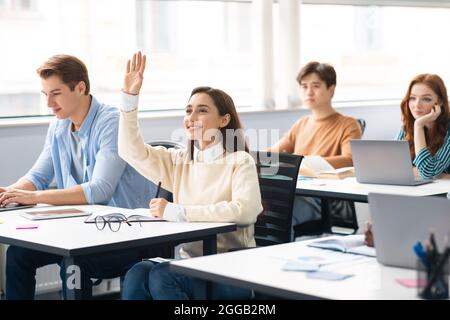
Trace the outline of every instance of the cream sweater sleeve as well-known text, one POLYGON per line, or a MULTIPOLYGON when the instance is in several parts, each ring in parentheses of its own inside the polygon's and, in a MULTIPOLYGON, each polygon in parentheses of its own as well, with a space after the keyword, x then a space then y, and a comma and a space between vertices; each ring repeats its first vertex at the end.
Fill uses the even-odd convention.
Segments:
POLYGON ((261 200, 259 185, 256 168, 253 159, 246 153, 242 153, 246 155, 240 158, 235 165, 232 176, 232 197, 231 201, 224 201, 209 205, 191 205, 185 206, 186 217, 188 222, 229 222, 236 223, 240 225, 246 225, 255 223, 257 216, 263 211, 261 200))
POLYGON ((135 170, 148 179, 155 183, 161 182, 162 187, 168 191, 173 192, 173 181, 174 165, 171 152, 162 147, 152 147, 144 143, 143 137, 140 133, 138 121, 137 117, 138 111, 136 110, 128 112, 121 111, 119 124, 118 145, 118 150, 119 156, 132 166, 135 170))

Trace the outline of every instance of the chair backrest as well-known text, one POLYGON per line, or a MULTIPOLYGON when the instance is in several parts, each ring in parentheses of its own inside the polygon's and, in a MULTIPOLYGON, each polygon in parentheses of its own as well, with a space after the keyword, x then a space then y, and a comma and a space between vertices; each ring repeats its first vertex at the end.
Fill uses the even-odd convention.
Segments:
POLYGON ((169 141, 159 140, 161 141, 156 141, 148 142, 146 143, 152 146, 162 146, 168 149, 171 148, 180 149, 184 148, 184 145, 181 143, 173 141, 169 141))
POLYGON ((251 152, 257 166, 259 182, 263 207, 263 211, 258 217, 255 227, 255 238, 257 246, 264 246, 290 242, 291 238, 292 214, 299 169, 303 156, 284 153, 278 153, 262 151, 251 152))
POLYGON ((365 131, 366 125, 366 121, 364 119, 360 118, 357 119, 357 120, 361 128, 362 134, 363 137, 365 131))

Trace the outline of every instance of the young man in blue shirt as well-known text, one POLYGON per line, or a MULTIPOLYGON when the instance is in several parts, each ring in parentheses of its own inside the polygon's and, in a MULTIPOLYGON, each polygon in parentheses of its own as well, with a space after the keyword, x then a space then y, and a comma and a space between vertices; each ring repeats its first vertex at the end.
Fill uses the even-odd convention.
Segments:
MULTIPOLYGON (((103 104, 90 94, 90 87, 87 69, 83 62, 75 57, 67 55, 55 55, 36 70, 41 78, 42 92, 47 99, 48 107, 56 117, 50 124, 43 150, 36 162, 26 175, 8 187, 0 189, 0 207, 11 203, 30 204, 43 203, 55 205, 100 204, 126 208, 147 207, 156 190, 155 186, 139 174, 118 156, 117 145, 119 114, 117 109, 103 104), (56 189, 48 189, 53 180, 56 184, 56 189)), ((56 263, 61 264, 61 277, 64 282, 66 275, 61 256, 53 255, 10 245, 7 252, 6 271, 6 299, 34 299, 36 269, 45 265, 56 263)), ((81 271, 82 298, 90 298, 92 293, 92 284, 90 278, 110 278, 120 276, 129 266, 152 254, 147 250, 126 250, 112 254, 106 254, 82 260, 79 266, 81 271)))

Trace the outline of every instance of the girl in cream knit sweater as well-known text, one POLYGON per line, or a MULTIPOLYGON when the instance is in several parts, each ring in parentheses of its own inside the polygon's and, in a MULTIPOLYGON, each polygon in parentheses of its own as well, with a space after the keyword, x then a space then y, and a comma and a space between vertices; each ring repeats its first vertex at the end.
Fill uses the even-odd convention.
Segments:
MULTIPOLYGON (((161 147, 153 147, 146 145, 139 131, 137 116, 138 95, 143 81, 146 59, 140 52, 128 61, 123 90, 123 101, 119 129, 119 155, 145 177, 154 182, 160 181, 163 188, 173 193, 173 204, 164 199, 152 199, 150 203, 150 213, 169 221, 188 222, 232 222, 238 224, 237 231, 217 236, 217 252, 225 252, 232 248, 250 247, 255 246, 253 225, 262 209, 260 193, 256 168, 253 158, 249 155, 242 132, 242 128, 232 99, 223 91, 207 87, 200 87, 193 90, 188 103, 184 119, 184 126, 189 143, 187 149, 168 149, 161 147)), ((192 279, 183 275, 169 273, 166 262, 154 268, 153 262, 145 261, 134 266, 127 274, 124 284, 123 297, 127 299, 159 299, 192 298, 193 292, 192 279), (165 290, 160 290, 161 279, 164 283, 165 290), (171 290, 167 289, 168 284, 172 284, 171 290)), ((232 297, 246 297, 248 292, 237 288, 217 286, 216 295, 221 298, 232 297)), ((201 243, 191 243, 182 245, 179 256, 186 258, 202 255, 201 243)))

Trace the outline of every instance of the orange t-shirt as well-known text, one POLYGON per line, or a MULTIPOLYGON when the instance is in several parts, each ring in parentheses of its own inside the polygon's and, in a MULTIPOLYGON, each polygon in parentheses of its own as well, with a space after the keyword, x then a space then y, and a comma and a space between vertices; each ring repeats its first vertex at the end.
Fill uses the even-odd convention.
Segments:
POLYGON ((305 156, 310 155, 317 155, 321 156, 331 164, 335 169, 353 165, 351 153, 350 139, 360 139, 362 134, 360 125, 354 118, 345 116, 337 112, 323 119, 316 120, 311 116, 306 116, 299 119, 279 142, 275 148, 270 149, 274 151, 292 153, 305 156))

